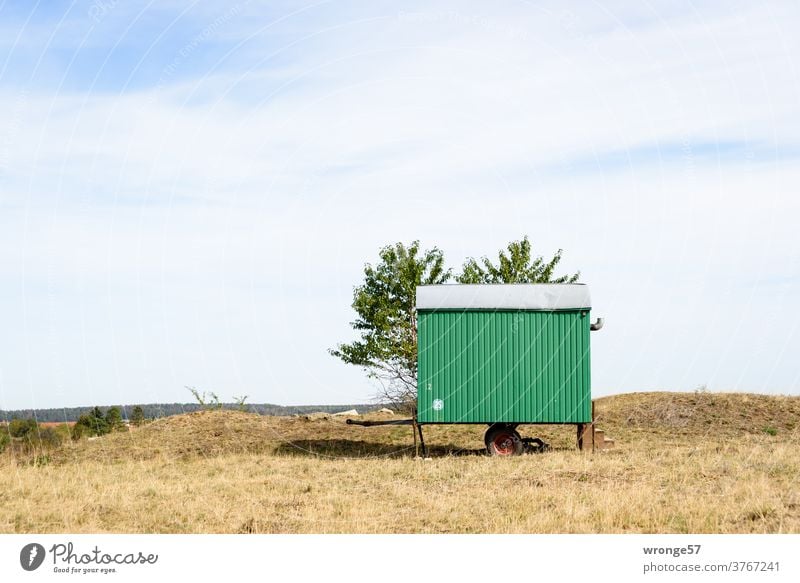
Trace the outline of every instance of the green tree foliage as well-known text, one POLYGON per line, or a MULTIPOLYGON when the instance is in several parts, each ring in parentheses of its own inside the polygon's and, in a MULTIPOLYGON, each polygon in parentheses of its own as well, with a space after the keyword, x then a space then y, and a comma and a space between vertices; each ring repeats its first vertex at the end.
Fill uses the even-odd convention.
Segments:
MULTIPOLYGON (((437 248, 421 252, 418 240, 407 246, 401 243, 381 248, 377 265, 367 264, 364 269, 364 283, 355 288, 352 306, 358 316, 351 324, 360 337, 351 343, 339 345, 329 352, 347 363, 363 367, 369 376, 380 380, 382 388, 378 395, 379 400, 391 402, 398 408, 411 409, 415 406, 417 378, 417 345, 416 286, 446 283, 451 278, 451 270, 446 269, 442 252, 437 248)), ((522 240, 510 242, 505 250, 499 252, 497 264, 486 257, 468 259, 456 279, 459 283, 472 284, 517 283, 574 283, 580 274, 554 276, 562 255, 561 249, 548 262, 541 256, 533 256, 529 239, 526 235, 522 240)))
POLYGON ((121 412, 119 407, 113 406, 108 409, 105 414, 105 420, 109 431, 114 431, 122 429, 124 425, 122 421, 122 417, 121 412))
POLYGON ((445 268, 443 253, 437 248, 421 250, 419 240, 407 246, 401 243, 384 247, 379 252, 379 260, 375 265, 367 264, 364 268, 364 282, 355 288, 352 306, 358 316, 351 324, 360 337, 353 342, 340 344, 329 352, 346 363, 362 367, 368 375, 381 381, 382 388, 379 398, 384 399, 402 408, 413 404, 416 395, 417 349, 416 286, 445 283, 451 276, 451 271, 445 268))
POLYGON ((137 426, 141 426, 145 420, 144 409, 138 405, 133 407, 130 420, 132 425, 137 426))
POLYGON ((31 440, 35 438, 38 432, 38 425, 35 419, 23 419, 15 418, 10 421, 8 425, 8 435, 13 438, 31 440))
POLYGON ((92 430, 94 435, 102 435, 107 434, 110 430, 107 421, 103 412, 98 406, 95 406, 88 415, 89 425, 92 430))
POLYGON ((511 241, 505 250, 500 250, 497 263, 493 263, 486 255, 480 259, 470 258, 463 265, 462 272, 457 278, 458 283, 471 284, 530 283, 575 283, 578 279, 580 274, 554 276, 555 270, 562 257, 561 248, 548 262, 541 256, 533 257, 529 240, 526 235, 521 241, 511 241))
POLYGON ((11 438, 7 430, 7 427, 0 427, 0 454, 4 451, 10 442, 11 438))
POLYGON ((103 412, 99 407, 95 406, 91 411, 86 414, 81 415, 76 423, 73 427, 72 434, 73 439, 78 439, 85 436, 100 436, 109 433, 111 429, 103 412))

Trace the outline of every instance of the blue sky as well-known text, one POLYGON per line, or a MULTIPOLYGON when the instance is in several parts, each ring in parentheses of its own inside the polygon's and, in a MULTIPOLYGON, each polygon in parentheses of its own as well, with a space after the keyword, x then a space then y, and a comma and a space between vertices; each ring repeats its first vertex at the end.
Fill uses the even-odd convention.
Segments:
POLYGON ((362 268, 382 244, 415 239, 442 248, 454 268, 470 255, 492 254, 507 242, 528 233, 540 254, 564 248, 564 270, 580 270, 607 325, 593 340, 593 384, 596 395, 638 390, 733 390, 798 394, 800 247, 796 234, 800 149, 799 9, 792 2, 745 2, 451 3, 327 2, 95 2, 7 2, 0 5, 0 314, 0 408, 188 400, 184 385, 276 403, 341 403, 367 400, 375 391, 360 371, 333 360, 325 349, 351 337, 349 300, 362 268))

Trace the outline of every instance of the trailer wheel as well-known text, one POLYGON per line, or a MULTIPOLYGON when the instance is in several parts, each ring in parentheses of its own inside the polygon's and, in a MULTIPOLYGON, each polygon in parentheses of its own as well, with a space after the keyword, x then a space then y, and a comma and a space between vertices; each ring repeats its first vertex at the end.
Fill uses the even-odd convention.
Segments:
POLYGON ((485 438, 486 447, 489 455, 496 456, 509 456, 522 454, 524 450, 524 444, 516 430, 512 427, 499 425, 489 427, 486 433, 485 438))

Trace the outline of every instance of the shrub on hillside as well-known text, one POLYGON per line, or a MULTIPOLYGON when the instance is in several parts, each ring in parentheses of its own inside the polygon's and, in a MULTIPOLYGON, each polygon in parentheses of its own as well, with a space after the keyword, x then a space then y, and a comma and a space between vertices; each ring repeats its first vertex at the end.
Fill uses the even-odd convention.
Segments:
POLYGON ((205 391, 201 392, 193 386, 185 386, 191 393, 203 410, 214 410, 223 408, 223 404, 221 403, 217 394, 213 392, 206 393, 205 391))
POLYGON ((135 426, 140 426, 145 422, 144 409, 138 405, 133 407, 133 408, 130 420, 131 424, 135 426))
POLYGON ((34 419, 22 419, 14 418, 0 432, 0 452, 9 449, 16 455, 21 454, 39 455, 43 451, 57 448, 62 444, 64 432, 68 432, 68 428, 41 427, 34 419))
POLYGON ((73 439, 80 439, 81 437, 100 436, 107 434, 113 431, 124 430, 126 427, 122 419, 120 408, 115 406, 108 408, 105 413, 96 405, 92 410, 85 414, 81 415, 72 429, 71 435, 73 439))
POLYGON ((79 439, 82 437, 97 436, 104 435, 110 432, 110 428, 106 417, 100 408, 96 406, 88 413, 81 415, 76 423, 73 427, 72 434, 72 439, 79 439))
POLYGON ((115 406, 108 409, 105 414, 105 419, 107 427, 109 432, 119 430, 124 428, 121 412, 119 408, 115 406))
POLYGON ((38 425, 35 419, 25 419, 13 418, 8 425, 8 434, 13 438, 21 439, 26 438, 30 439, 37 433, 38 425))
POLYGON ((55 429, 51 427, 40 428, 37 438, 33 442, 34 444, 46 449, 52 449, 60 446, 62 442, 62 435, 55 429))

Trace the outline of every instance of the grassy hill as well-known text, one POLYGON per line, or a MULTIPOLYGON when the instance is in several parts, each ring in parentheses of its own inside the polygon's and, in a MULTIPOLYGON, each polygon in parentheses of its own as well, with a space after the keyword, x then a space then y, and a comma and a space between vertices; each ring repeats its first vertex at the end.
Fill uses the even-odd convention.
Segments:
POLYGON ((800 532, 800 398, 741 394, 673 393, 635 393, 597 399, 598 425, 616 441, 616 449, 591 454, 574 451, 574 427, 522 426, 523 436, 540 436, 553 445, 552 451, 501 460, 483 455, 483 426, 431 426, 424 429, 432 460, 415 460, 411 430, 408 426, 365 428, 347 425, 339 418, 308 420, 303 417, 268 417, 233 411, 205 411, 164 418, 132 431, 66 445, 52 452, 44 465, 31 465, 28 460, 0 456, 0 532, 800 532))

